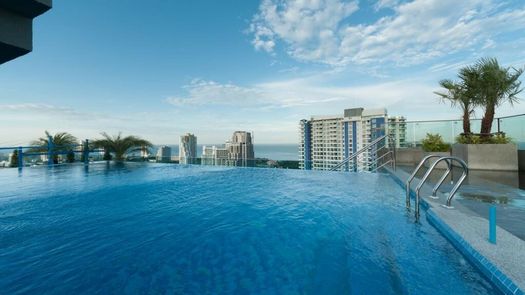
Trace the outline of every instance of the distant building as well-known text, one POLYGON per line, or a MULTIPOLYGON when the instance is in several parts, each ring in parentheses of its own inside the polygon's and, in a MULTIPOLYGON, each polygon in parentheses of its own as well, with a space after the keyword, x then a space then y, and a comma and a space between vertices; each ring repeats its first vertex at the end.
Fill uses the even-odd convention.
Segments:
POLYGON ((179 151, 179 163, 182 164, 194 164, 197 157, 197 138, 194 134, 187 133, 187 134, 180 136, 179 151))
POLYGON ((394 116, 388 118, 388 133, 394 141, 395 143, 395 147, 397 148, 406 147, 406 135, 407 129, 406 118, 402 116, 394 116))
MULTIPOLYGON (((302 169, 329 170, 339 164, 358 150, 376 139, 386 134, 387 111, 383 108, 366 110, 362 108, 344 109, 344 114, 336 116, 314 116, 307 120, 300 120, 300 128, 299 167, 302 169)), ((373 168, 374 161, 377 156, 373 149, 364 152, 357 157, 357 170, 367 170, 373 168)))
POLYGON ((162 146, 158 149, 156 159, 159 162, 170 162, 171 160, 171 148, 168 146, 162 146))
POLYGON ((254 166, 254 148, 251 133, 244 131, 234 131, 231 141, 227 141, 223 147, 209 146, 203 146, 203 153, 201 159, 201 164, 212 165, 243 166, 254 166))
POLYGON ((228 151, 229 155, 229 159, 233 161, 233 165, 238 166, 253 166, 254 158, 254 149, 252 141, 251 133, 244 131, 235 131, 232 136, 232 140, 226 144, 228 151))
POLYGON ((228 155, 228 149, 225 147, 219 148, 221 147, 211 146, 203 146, 203 152, 201 158, 201 163, 205 165, 231 165, 228 155))

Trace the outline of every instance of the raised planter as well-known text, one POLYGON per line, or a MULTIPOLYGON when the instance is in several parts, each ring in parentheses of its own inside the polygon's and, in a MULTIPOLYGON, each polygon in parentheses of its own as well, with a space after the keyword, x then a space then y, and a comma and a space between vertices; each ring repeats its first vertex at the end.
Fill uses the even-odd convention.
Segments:
POLYGON ((452 156, 454 156, 464 160, 468 164, 469 169, 478 170, 509 171, 518 171, 518 153, 517 146, 512 143, 507 144, 454 144, 452 147, 452 156))
MULTIPOLYGON (((450 156, 450 152, 424 152, 424 155, 425 157, 429 155, 436 155, 441 157, 450 156)), ((426 161, 424 165, 427 168, 431 167, 439 158, 432 158, 426 161)), ((442 161, 435 167, 438 169, 447 169, 447 163, 446 161, 442 161)))

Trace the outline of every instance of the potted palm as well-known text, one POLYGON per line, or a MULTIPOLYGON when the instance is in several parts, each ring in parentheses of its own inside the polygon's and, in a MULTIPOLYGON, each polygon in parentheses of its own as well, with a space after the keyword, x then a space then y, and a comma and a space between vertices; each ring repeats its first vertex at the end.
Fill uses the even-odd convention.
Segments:
POLYGON ((103 138, 94 140, 92 142, 93 147, 98 148, 103 148, 105 152, 104 155, 104 160, 108 161, 112 159, 118 162, 121 162, 125 160, 125 156, 130 153, 143 150, 146 148, 150 148, 154 145, 148 141, 136 136, 130 136, 122 137, 121 133, 115 136, 111 136, 104 132, 100 134, 104 137, 103 138))
POLYGON ((492 125, 497 107, 505 103, 513 104, 519 101, 518 95, 523 89, 519 80, 524 69, 519 69, 502 67, 495 58, 483 58, 473 65, 461 68, 458 75, 460 82, 440 83, 447 93, 436 93, 443 99, 447 99, 455 105, 460 105, 463 111, 464 131, 456 140, 456 144, 452 145, 452 155, 463 159, 470 169, 491 170, 499 170, 518 171, 518 154, 517 147, 503 132, 492 133, 492 125), (475 106, 483 110, 483 117, 479 134, 472 133, 465 123, 475 106))
POLYGON ((31 142, 30 145, 35 147, 30 149, 30 152, 39 153, 43 153, 43 154, 51 152, 53 164, 59 164, 59 155, 64 154, 70 154, 66 158, 67 162, 74 162, 74 153, 73 151, 78 143, 77 138, 67 132, 63 132, 57 133, 53 135, 46 131, 45 132, 45 136, 31 142), (51 147, 52 151, 48 151, 49 147, 51 147))

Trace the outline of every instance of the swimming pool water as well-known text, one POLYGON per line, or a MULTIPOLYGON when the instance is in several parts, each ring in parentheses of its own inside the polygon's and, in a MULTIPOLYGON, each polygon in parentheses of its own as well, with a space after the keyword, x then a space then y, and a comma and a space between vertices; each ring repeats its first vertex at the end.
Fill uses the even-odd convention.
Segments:
POLYGON ((16 169, 0 169, 0 294, 387 294, 492 294, 497 292, 423 217, 420 224, 415 224, 412 216, 405 212, 402 189, 386 174, 356 174, 274 169, 236 168, 143 164, 108 165, 100 164, 87 167, 77 166, 25 169, 19 175, 16 169))

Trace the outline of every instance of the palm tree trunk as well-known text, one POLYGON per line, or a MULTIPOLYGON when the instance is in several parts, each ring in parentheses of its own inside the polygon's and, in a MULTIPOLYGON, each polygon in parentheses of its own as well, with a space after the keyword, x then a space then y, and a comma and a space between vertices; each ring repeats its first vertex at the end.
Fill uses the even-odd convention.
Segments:
POLYGON ((463 133, 467 135, 470 134, 471 134, 470 119, 470 113, 468 110, 464 110, 463 119, 463 133))
POLYGON ((494 117, 495 113, 495 106, 491 104, 492 105, 488 105, 485 111, 484 117, 482 119, 480 132, 482 137, 490 137, 491 130, 494 117))

